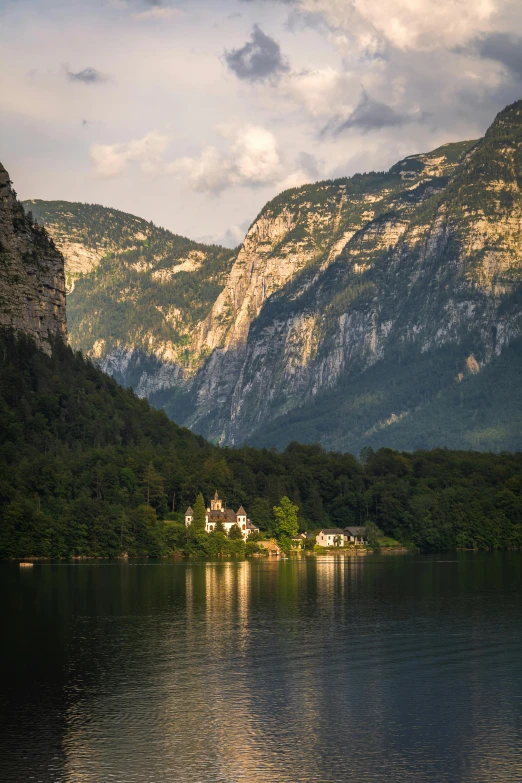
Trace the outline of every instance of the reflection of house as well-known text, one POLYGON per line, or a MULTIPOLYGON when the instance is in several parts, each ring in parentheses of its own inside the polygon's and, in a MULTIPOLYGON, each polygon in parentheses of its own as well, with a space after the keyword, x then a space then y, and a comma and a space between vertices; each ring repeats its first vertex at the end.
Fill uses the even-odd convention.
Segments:
POLYGON ((282 551, 275 539, 267 541, 258 541, 257 543, 261 550, 265 550, 269 556, 280 556, 282 553, 282 551))
POLYGON ((346 544, 363 544, 367 543, 368 539, 367 530, 365 527, 359 527, 349 527, 345 528, 344 533, 345 540, 346 544))
MULTIPOLYGON (((214 531, 219 523, 221 523, 223 532, 228 534, 231 528, 235 525, 239 527, 245 540, 254 532, 259 532, 259 529, 247 517, 246 512, 242 506, 237 512, 223 507, 223 503, 219 497, 217 490, 211 502, 210 507, 206 509, 205 526, 205 530, 210 533, 214 531)), ((185 524, 187 527, 192 525, 194 513, 190 506, 185 513, 185 524)))
POLYGON ((334 528, 332 529, 322 529, 316 537, 316 543, 320 546, 326 547, 341 546, 344 544, 344 534, 342 530, 338 528, 334 528))

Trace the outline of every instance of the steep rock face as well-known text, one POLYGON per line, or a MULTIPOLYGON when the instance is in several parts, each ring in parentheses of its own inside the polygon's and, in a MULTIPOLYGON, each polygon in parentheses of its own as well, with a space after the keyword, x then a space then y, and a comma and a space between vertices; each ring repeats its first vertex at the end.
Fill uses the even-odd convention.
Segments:
MULTIPOLYGON (((246 346, 249 328, 269 298, 308 268, 318 274, 335 260, 354 234, 376 216, 394 209, 407 215, 415 204, 443 188, 471 142, 446 146, 430 154, 412 156, 385 173, 369 174, 288 191, 268 204, 252 226, 239 253, 190 242, 131 215, 95 205, 33 200, 23 203, 44 224, 66 255, 66 271, 70 294, 67 302, 72 346, 83 350, 122 383, 133 386, 137 392, 166 407, 179 419, 199 422, 218 396, 221 406, 234 390, 246 346), (199 399, 197 412, 187 409, 187 395, 199 399)), ((401 229, 390 220, 389 235, 401 229)), ((378 239, 383 242, 391 241, 382 230, 378 239)))
POLYGON ((73 341, 120 381, 165 409, 174 419, 221 443, 286 444, 289 440, 320 441, 328 447, 357 451, 367 443, 407 448, 436 446, 495 448, 518 447, 509 426, 522 412, 509 407, 516 398, 517 375, 505 356, 518 363, 517 342, 522 334, 522 103, 501 112, 482 141, 446 145, 430 153, 410 156, 387 171, 326 182, 287 191, 265 206, 237 252, 206 248, 179 238, 156 240, 153 235, 101 260, 96 271, 77 279, 73 296, 73 341), (504 391, 501 420, 489 414, 497 409, 495 383, 504 391))
MULTIPOLYGON (((311 384, 315 391, 335 381, 343 367, 338 344, 333 345, 319 379, 311 380, 303 369, 316 353, 321 342, 320 332, 325 313, 304 311, 292 316, 297 298, 316 297, 317 281, 323 278, 341 255, 348 254, 358 287, 365 287, 364 275, 372 266, 375 255, 395 247, 406 230, 416 209, 443 189, 474 141, 444 147, 429 154, 412 156, 396 165, 388 173, 364 175, 289 191, 268 204, 250 230, 223 291, 199 331, 196 354, 204 347, 213 354, 196 376, 191 390, 196 404, 189 413, 176 402, 168 410, 175 416, 184 415, 189 425, 202 430, 209 437, 224 442, 240 440, 268 415, 281 383, 286 389, 284 401, 274 409, 280 414, 302 401, 303 387, 311 384), (264 306, 269 313, 273 301, 279 302, 279 292, 284 293, 284 307, 280 308, 282 321, 271 324, 266 334, 267 352, 249 334, 256 317, 264 321, 264 306), (288 335, 281 353, 275 354, 283 323, 287 323, 288 335), (252 366, 259 368, 260 386, 255 390, 252 385, 252 366), (243 416, 250 422, 246 432, 242 424, 243 416)), ((323 296, 322 309, 331 314, 352 296, 345 287, 336 285, 323 296)), ((366 345, 375 343, 375 329, 366 330, 358 324, 366 345)), ((344 316, 345 329, 349 332, 351 319, 344 316)))
POLYGON ((0 163, 0 325, 9 327, 32 336, 40 347, 49 352, 50 348, 50 337, 66 337, 65 283, 63 258, 44 230, 32 223, 17 200, 6 171, 0 163))
MULTIPOLYGON (((390 356, 415 351, 423 355, 449 344, 472 347, 472 366, 484 367, 522 333, 522 316, 518 295, 522 278, 522 102, 502 112, 481 142, 467 156, 445 189, 417 205, 406 218, 397 211, 374 219, 352 237, 336 261, 316 275, 306 274, 270 299, 251 328, 237 380, 219 419, 213 418, 214 431, 208 429, 209 416, 202 431, 233 443, 258 434, 263 442, 265 425, 283 415, 342 383, 349 396, 351 380, 362 376, 370 367, 390 356)), ((385 419, 387 427, 408 415, 408 411, 390 410, 385 419)), ((341 432, 326 442, 338 446, 343 437, 341 432)))

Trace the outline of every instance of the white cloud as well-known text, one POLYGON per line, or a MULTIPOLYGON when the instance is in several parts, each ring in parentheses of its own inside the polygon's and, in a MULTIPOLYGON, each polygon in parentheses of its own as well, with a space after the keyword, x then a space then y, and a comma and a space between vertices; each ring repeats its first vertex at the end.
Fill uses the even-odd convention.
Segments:
POLYGON ((359 89, 359 80, 354 78, 352 74, 339 71, 331 67, 322 69, 297 72, 292 72, 284 81, 282 88, 285 96, 296 101, 314 117, 328 117, 333 113, 337 113, 342 109, 344 113, 348 113, 355 108, 352 98, 357 96, 359 89))
POLYGON ((488 29, 493 18, 501 4, 500 0, 299 0, 298 5, 301 11, 310 16, 323 19, 332 29, 345 32, 351 40, 358 39, 362 49, 372 40, 372 33, 401 50, 428 50, 443 46, 454 46, 488 29))
POLYGON ((103 178, 112 178, 117 177, 124 173, 129 163, 134 162, 139 163, 143 172, 150 174, 158 171, 162 163, 163 155, 167 148, 169 143, 168 137, 153 131, 146 134, 143 138, 124 143, 109 145, 95 144, 90 147, 90 155, 96 177, 103 178))
MULTIPOLYGON (((31 14, 27 2, 5 3, 0 26, 0 58, 2 158, 23 197, 99 202, 137 214, 187 236, 223 235, 224 229, 258 213, 264 203, 283 187, 328 176, 386 168, 405 155, 433 148, 446 141, 479 137, 501 107, 521 97, 517 33, 522 30, 522 2, 515 0, 360 0, 295 0, 288 2, 221 0, 141 0, 78 2, 30 0, 31 14), (280 45, 289 67, 274 80, 252 83, 232 77, 221 56, 247 40, 255 23, 280 45), (296 157, 301 149, 318 156, 317 172, 296 157), (63 63, 71 63, 71 72, 81 74, 85 87, 64 76, 63 63), (94 83, 89 67, 111 76, 101 84, 94 83), (300 9, 298 22, 292 30, 285 24, 290 14, 300 9), (50 10, 67 6, 58 26, 50 10), (92 177, 85 177, 85 161, 91 149, 92 177), (215 130, 234 117, 228 136, 215 130), (263 138, 255 143, 250 127, 260 128, 263 138), (321 133, 326 128, 340 130, 344 133, 321 133), (175 7, 179 15, 164 15, 175 7)), ((229 241, 233 244, 240 233, 231 229, 229 241)))
POLYGON ((275 136, 263 127, 248 125, 238 131, 229 151, 224 152, 213 146, 208 146, 203 149, 199 157, 184 157, 173 162, 169 167, 169 171, 175 174, 186 175, 193 189, 200 192, 218 193, 231 187, 244 186, 259 186, 272 183, 280 179, 283 173, 283 167, 275 136))

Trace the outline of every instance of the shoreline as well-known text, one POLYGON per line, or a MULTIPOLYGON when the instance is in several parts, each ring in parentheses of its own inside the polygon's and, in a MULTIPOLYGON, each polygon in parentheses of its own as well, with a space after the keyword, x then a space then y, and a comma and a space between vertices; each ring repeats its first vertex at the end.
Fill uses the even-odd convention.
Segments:
POLYGON ((433 556, 445 554, 471 553, 478 554, 482 552, 507 552, 520 551, 519 547, 499 550, 485 550, 464 548, 437 552, 423 552, 418 549, 403 547, 389 547, 376 550, 369 548, 354 549, 328 548, 318 551, 300 551, 292 550, 287 554, 282 556, 272 556, 261 553, 256 553, 252 555, 226 554, 213 557, 205 557, 198 555, 187 556, 180 553, 157 556, 144 555, 96 556, 74 556, 60 558, 29 556, 0 559, 0 563, 11 563, 20 565, 24 563, 36 564, 71 563, 70 564, 119 562, 123 564, 129 561, 184 562, 202 562, 241 561, 265 559, 271 562, 314 557, 318 558, 323 557, 354 558, 373 556, 422 555, 433 556))

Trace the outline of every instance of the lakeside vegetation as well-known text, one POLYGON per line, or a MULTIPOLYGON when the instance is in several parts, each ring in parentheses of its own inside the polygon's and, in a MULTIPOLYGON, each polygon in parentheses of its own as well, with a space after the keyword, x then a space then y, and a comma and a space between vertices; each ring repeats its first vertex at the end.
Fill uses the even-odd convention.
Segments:
MULTIPOLYGON (((183 511, 201 494, 207 499, 217 487, 229 506, 244 506, 264 536, 289 537, 294 529, 285 531, 273 511, 285 496, 298 508, 297 525, 300 531, 362 524, 402 543, 428 552, 461 548, 496 549, 522 547, 522 453, 459 452, 442 449, 412 453, 366 448, 357 460, 352 454, 327 452, 319 446, 292 443, 283 451, 249 448, 219 448, 170 421, 162 411, 155 410, 61 343, 55 343, 52 358, 39 351, 30 339, 5 332, 0 335, 0 558, 141 555, 193 555, 244 554, 245 543, 222 534, 184 528, 183 511)), ((254 551, 254 541, 245 550, 254 551)))

